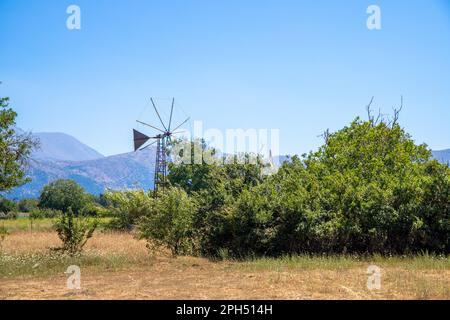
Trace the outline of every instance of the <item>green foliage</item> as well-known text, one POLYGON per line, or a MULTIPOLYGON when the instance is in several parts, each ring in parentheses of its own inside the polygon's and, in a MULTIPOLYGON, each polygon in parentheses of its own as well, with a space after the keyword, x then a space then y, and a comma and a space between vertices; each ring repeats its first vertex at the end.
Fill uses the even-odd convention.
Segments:
MULTIPOLYGON (((276 174, 266 177, 262 175, 263 163, 251 164, 245 161, 221 164, 217 162, 212 164, 200 163, 188 165, 170 165, 169 183, 184 190, 195 206, 195 211, 192 215, 192 230, 187 232, 191 243, 195 243, 197 252, 209 256, 232 256, 236 257, 312 253, 365 253, 398 254, 428 252, 449 254, 450 246, 450 168, 431 159, 431 151, 424 145, 416 145, 409 135, 397 124, 397 116, 392 122, 355 119, 350 125, 334 133, 325 132, 325 144, 316 151, 302 157, 295 157, 283 164, 276 174)), ((206 146, 202 143, 198 148, 206 151, 206 146)), ((156 206, 154 215, 163 209, 156 206)), ((170 223, 160 219, 158 223, 170 223)))
POLYGON ((194 221, 194 217, 196 210, 196 204, 182 189, 174 187, 169 189, 153 202, 148 213, 141 219, 139 226, 139 232, 140 238, 147 239, 149 248, 154 249, 160 247, 164 247, 170 249, 173 255, 188 254, 195 252, 195 245, 194 241, 195 237, 194 221))
POLYGON ((450 202, 449 184, 450 171, 448 167, 430 159, 430 152, 425 145, 416 145, 398 124, 389 125, 384 122, 376 123, 356 119, 351 125, 335 133, 327 135, 325 143, 318 151, 305 156, 303 161, 296 158, 282 166, 279 172, 263 183, 243 193, 236 203, 233 215, 233 244, 231 248, 235 254, 289 254, 297 252, 313 252, 402 253, 424 251, 448 253, 450 232, 449 214, 450 202))
POLYGON ((56 222, 55 221, 54 227, 57 232, 60 239, 63 243, 62 247, 54 249, 73 256, 81 252, 88 239, 91 238, 97 226, 97 220, 92 221, 85 217, 80 216, 76 217, 70 207, 68 211, 61 214, 56 222))
POLYGON ((9 106, 9 98, 0 98, 0 192, 5 191, 30 181, 25 176, 24 170, 28 162, 32 149, 38 145, 37 141, 33 139, 31 135, 19 133, 14 129, 16 122, 17 113, 12 110, 9 106))
POLYGON ((108 191, 104 196, 105 201, 109 204, 108 211, 112 212, 113 218, 108 227, 112 229, 125 230, 133 227, 141 217, 145 216, 150 211, 154 201, 152 192, 146 192, 142 190, 129 190, 124 192, 112 191, 108 191))
POLYGON ((19 209, 18 208, 15 202, 11 200, 4 198, 0 198, 0 213, 2 213, 6 215, 10 213, 11 212, 15 212, 19 209))
POLYGON ((38 220, 50 218, 50 219, 59 217, 62 213, 62 211, 58 210, 43 208, 44 209, 36 208, 29 212, 29 218, 34 220, 38 220))
POLYGON ((39 200, 35 199, 23 199, 19 201, 18 201, 17 205, 18 207, 18 211, 24 213, 29 213, 38 208, 39 200))
POLYGON ((84 207, 81 212, 83 216, 90 217, 105 217, 109 215, 109 211, 100 205, 96 203, 92 202, 88 202, 84 207))
POLYGON ((76 214, 80 214, 87 203, 91 201, 89 196, 79 184, 72 180, 61 179, 53 182, 45 186, 42 191, 39 198, 39 207, 44 208, 58 210, 65 212, 69 210, 69 208, 76 214))
POLYGON ((230 246, 231 236, 231 213, 235 200, 242 192, 263 182, 265 178, 262 173, 265 166, 260 157, 252 157, 246 153, 226 159, 217 155, 215 149, 210 149, 201 141, 194 141, 192 145, 191 164, 169 164, 169 173, 168 178, 170 185, 181 188, 189 195, 196 204, 197 210, 195 214, 193 224, 200 253, 209 256, 219 256, 230 246), (194 151, 209 155, 209 160, 207 164, 204 158, 199 160, 194 157, 194 151))

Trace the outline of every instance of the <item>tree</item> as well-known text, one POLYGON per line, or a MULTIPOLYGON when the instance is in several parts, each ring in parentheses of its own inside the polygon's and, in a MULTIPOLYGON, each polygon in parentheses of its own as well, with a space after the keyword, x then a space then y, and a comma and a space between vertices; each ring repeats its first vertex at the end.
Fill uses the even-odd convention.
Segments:
POLYGON ((89 201, 89 196, 79 184, 72 180, 64 179, 59 179, 45 186, 42 191, 39 198, 39 207, 63 211, 63 212, 67 212, 70 208, 74 214, 79 214, 89 201))
POLYGON ((25 177, 25 168, 28 163, 29 157, 33 148, 37 147, 38 143, 30 134, 22 133, 18 133, 15 128, 17 113, 12 110, 9 106, 9 98, 0 98, 0 192, 5 191, 28 182, 30 180, 25 177))

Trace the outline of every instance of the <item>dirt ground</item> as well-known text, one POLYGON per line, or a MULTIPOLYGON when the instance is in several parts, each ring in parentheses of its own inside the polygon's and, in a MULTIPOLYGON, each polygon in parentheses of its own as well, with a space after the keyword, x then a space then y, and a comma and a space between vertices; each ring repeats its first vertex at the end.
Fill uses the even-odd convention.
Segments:
MULTIPOLYGON (((68 289, 66 284, 67 278, 65 265, 57 266, 57 271, 46 274, 45 270, 39 273, 9 274, 0 276, 0 299, 450 299, 450 270, 440 268, 412 269, 400 264, 382 266, 381 290, 367 290, 367 263, 358 261, 349 266, 306 268, 294 265, 284 266, 279 264, 227 261, 217 262, 202 258, 186 257, 173 258, 165 254, 150 256, 143 241, 138 241, 128 234, 96 234, 87 245, 86 254, 99 256, 100 261, 107 254, 128 257, 112 267, 107 264, 81 266, 81 289, 68 289)), ((3 244, 3 251, 10 256, 47 252, 49 247, 58 245, 58 239, 51 233, 26 234, 18 233, 9 236, 3 244)))

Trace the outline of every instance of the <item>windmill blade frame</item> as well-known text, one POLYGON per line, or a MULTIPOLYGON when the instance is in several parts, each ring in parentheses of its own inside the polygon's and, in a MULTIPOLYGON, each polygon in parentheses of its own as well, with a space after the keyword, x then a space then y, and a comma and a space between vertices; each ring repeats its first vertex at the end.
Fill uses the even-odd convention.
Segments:
POLYGON ((136 122, 137 122, 144 125, 148 126, 159 131, 163 133, 165 133, 165 131, 154 126, 146 123, 139 120, 136 120, 136 122))
POLYGON ((156 113, 164 129, 167 131, 167 129, 163 122, 161 117, 159 113, 153 100, 153 98, 151 98, 151 102, 156 113))
MULTIPOLYGON (((156 141, 158 140, 156 140, 146 146, 138 150, 140 151, 144 150, 148 148, 158 142, 156 141)), ((155 138, 157 139, 159 138, 155 138)))
POLYGON ((190 117, 188 117, 188 118, 174 129, 172 130, 174 131, 181 127, 183 125, 188 121, 190 120, 190 117))
POLYGON ((173 109, 175 101, 174 97, 172 100, 172 102, 170 116, 169 121, 168 130, 170 133, 171 129, 170 131, 172 121, 173 109))

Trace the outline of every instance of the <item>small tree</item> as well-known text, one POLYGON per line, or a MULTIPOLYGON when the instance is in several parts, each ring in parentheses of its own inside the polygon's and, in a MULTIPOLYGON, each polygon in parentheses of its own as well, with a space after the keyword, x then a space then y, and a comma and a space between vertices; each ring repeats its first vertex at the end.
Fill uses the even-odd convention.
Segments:
POLYGON ((14 128, 17 115, 9 106, 9 98, 0 98, 0 192, 5 191, 30 181, 25 176, 25 172, 24 170, 28 162, 29 157, 33 148, 37 147, 38 143, 30 134, 18 133, 14 128))
POLYGON ((72 180, 61 179, 53 182, 44 187, 39 198, 39 207, 64 211, 62 212, 67 212, 70 208, 74 214, 79 214, 89 201, 89 197, 83 188, 76 182, 72 180))
POLYGON ((55 249, 63 252, 68 254, 72 256, 76 254, 81 252, 88 239, 91 238, 97 226, 97 222, 95 219, 92 223, 88 218, 82 217, 76 217, 70 207, 67 212, 61 214, 54 226, 57 232, 59 237, 63 243, 63 246, 55 249))

